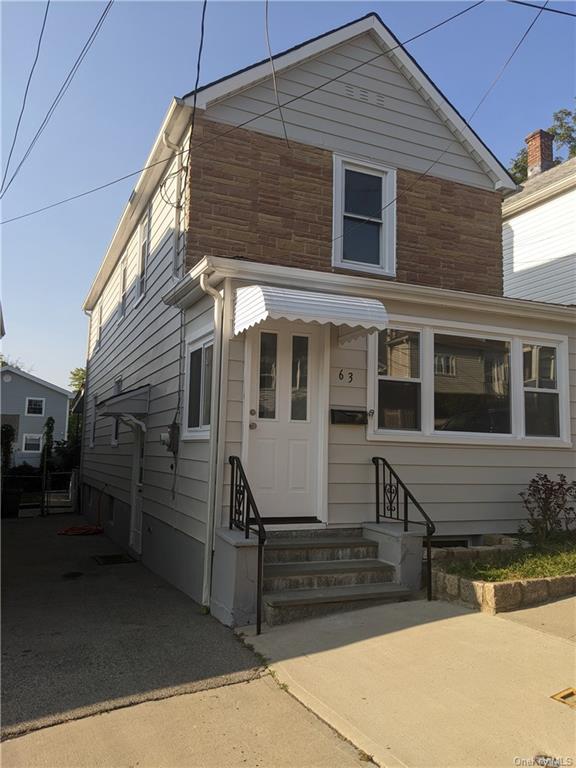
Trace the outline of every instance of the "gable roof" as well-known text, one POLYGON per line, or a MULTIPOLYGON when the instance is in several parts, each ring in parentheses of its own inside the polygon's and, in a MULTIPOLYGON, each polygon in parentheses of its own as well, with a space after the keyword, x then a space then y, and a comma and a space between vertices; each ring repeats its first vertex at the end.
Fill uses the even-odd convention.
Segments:
MULTIPOLYGON (((388 56, 430 104, 450 130, 456 140, 464 145, 494 181, 495 188, 511 192, 518 187, 506 169, 454 106, 430 78, 376 13, 372 13, 276 54, 272 57, 276 74, 280 73, 360 35, 370 32, 383 49, 382 56, 388 56)), ((214 103, 246 89, 272 76, 272 63, 267 58, 203 86, 196 91, 197 108, 206 109, 214 103)), ((194 98, 194 90, 183 96, 183 101, 191 106, 194 98)))
POLYGON ((14 366, 8 365, 0 367, 0 373, 9 372, 22 377, 59 393, 65 395, 69 398, 73 398, 73 393, 65 389, 37 377, 14 366))
POLYGON ((565 161, 547 171, 539 173, 522 183, 517 193, 510 196, 502 203, 503 216, 507 218, 526 209, 572 189, 576 188, 576 157, 565 161))

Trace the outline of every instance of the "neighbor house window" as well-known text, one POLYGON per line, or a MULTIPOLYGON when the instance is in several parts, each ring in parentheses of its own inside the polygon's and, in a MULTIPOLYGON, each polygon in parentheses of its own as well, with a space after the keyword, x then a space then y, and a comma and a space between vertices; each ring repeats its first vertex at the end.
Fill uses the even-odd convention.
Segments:
POLYGON ((23 434, 23 451, 29 453, 40 453, 42 446, 42 434, 23 434))
POLYGON ((45 411, 45 398, 38 398, 26 397, 26 407, 25 411, 26 415, 30 415, 43 416, 45 411))
POLYGON ((136 288, 137 300, 144 296, 146 288, 146 274, 149 256, 150 234, 150 212, 147 211, 142 220, 139 227, 139 242, 138 265, 138 272, 136 288))
POLYGON ((560 396, 557 369, 557 348, 550 346, 543 346, 532 344, 523 344, 523 373, 525 430, 526 436, 543 436, 558 437, 560 433, 560 396))
POLYGON ((440 371, 435 366, 434 385, 434 429, 446 431, 510 434, 511 430, 510 368, 510 343, 506 341, 436 334, 434 338, 434 360, 453 360, 448 364, 447 371, 452 366, 452 373, 447 376, 444 370, 440 371))
POLYGON ((204 338, 189 342, 187 346, 186 400, 185 417, 185 434, 189 437, 204 437, 208 434, 211 418, 212 371, 213 363, 213 341, 211 337, 204 338))
POLYGON ((368 404, 369 416, 367 438, 376 439, 415 440, 414 433, 425 442, 487 442, 533 440, 569 443, 569 406, 566 370, 568 357, 567 340, 557 336, 540 344, 524 338, 516 331, 503 334, 504 338, 491 337, 492 329, 485 328, 487 335, 459 332, 453 323, 449 329, 422 322, 397 317, 398 326, 371 336, 368 341, 368 404))
POLYGON ((119 301, 118 318, 120 320, 124 318, 126 314, 127 304, 127 264, 125 259, 121 262, 120 271, 119 301))
POLYGON ((421 426, 421 389, 420 366, 420 336, 419 332, 389 329, 380 333, 378 339, 377 377, 378 397, 377 424, 379 429, 410 430, 419 430, 421 426))
POLYGON ((335 156, 334 163, 334 212, 333 265, 342 268, 388 274, 395 274, 395 170, 335 156))

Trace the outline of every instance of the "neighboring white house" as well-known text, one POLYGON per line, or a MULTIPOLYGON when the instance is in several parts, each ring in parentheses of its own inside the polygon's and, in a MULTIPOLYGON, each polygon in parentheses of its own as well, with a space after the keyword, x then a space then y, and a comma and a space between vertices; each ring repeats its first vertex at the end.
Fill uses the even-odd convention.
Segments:
POLYGON ((25 463, 35 466, 39 465, 42 448, 44 426, 49 417, 54 418, 54 441, 66 440, 68 424, 69 402, 73 394, 64 389, 13 366, 7 365, 0 368, 1 418, 2 424, 9 424, 13 426, 16 434, 13 456, 14 465, 25 463))
MULTIPOLYGON (((389 599, 387 561, 400 562, 405 541, 416 542, 412 562, 421 567, 421 539, 405 537, 402 524, 377 522, 376 459, 388 461, 434 523, 439 537, 477 543, 483 534, 515 532, 526 515, 519 496, 537 472, 573 474, 575 459, 569 368, 576 365, 575 309, 502 296, 501 201, 517 184, 376 15, 372 14, 274 57, 288 141, 278 114, 270 61, 262 62, 173 101, 84 303, 90 317, 81 480, 84 512, 147 565, 231 624, 253 621, 257 568, 257 539, 246 526, 247 482, 267 533, 264 591, 271 617, 282 603, 301 615, 317 601, 348 605, 351 600, 389 599), (187 154, 193 103, 197 108, 191 158, 187 154)), ((381 516, 404 516, 404 487, 387 475, 379 496, 381 516)), ((408 499, 406 510, 419 524, 424 522, 417 505, 408 499)), ((403 584, 410 582, 402 568, 394 576, 403 584)), ((254 507, 249 508, 250 528, 256 527, 254 507)))
POLYGON ((519 191, 505 199, 502 206, 503 218, 504 292, 506 296, 563 304, 576 305, 576 157, 555 166, 552 162, 552 135, 543 131, 536 131, 527 137, 529 160, 529 175, 519 191))

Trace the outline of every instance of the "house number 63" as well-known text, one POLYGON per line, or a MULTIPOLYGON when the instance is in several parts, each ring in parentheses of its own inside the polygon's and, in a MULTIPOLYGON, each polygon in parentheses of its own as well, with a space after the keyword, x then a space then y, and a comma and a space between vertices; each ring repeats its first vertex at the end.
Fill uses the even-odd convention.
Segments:
POLYGON ((339 380, 342 381, 346 379, 347 383, 352 383, 354 379, 354 375, 352 371, 345 371, 344 369, 340 369, 338 376, 339 380))

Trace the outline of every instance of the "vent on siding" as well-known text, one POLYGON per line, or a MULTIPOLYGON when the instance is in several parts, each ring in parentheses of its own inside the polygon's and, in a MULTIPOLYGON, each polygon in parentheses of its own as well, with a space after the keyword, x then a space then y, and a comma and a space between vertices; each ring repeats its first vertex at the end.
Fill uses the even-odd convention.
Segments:
POLYGON ((345 95, 350 98, 368 103, 373 103, 381 107, 385 106, 385 99, 384 95, 371 93, 367 89, 356 87, 345 83, 344 88, 345 95))

